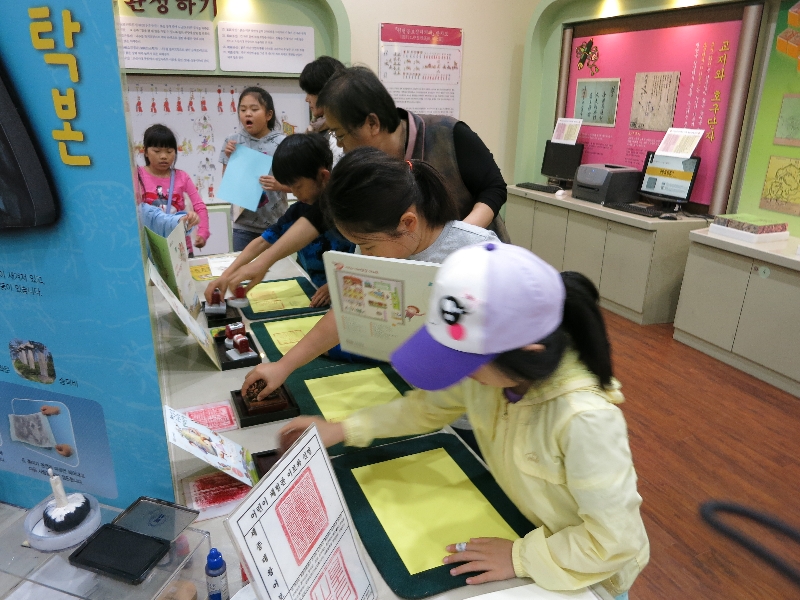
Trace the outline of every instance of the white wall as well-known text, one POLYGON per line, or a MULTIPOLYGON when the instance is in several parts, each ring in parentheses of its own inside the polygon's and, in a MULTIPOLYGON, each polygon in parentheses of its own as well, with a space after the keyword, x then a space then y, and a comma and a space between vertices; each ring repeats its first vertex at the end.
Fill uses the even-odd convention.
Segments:
POLYGON ((511 183, 518 132, 517 127, 519 110, 520 86, 526 32, 534 10, 540 0, 414 0, 342 0, 350 19, 352 44, 352 63, 365 65, 376 71, 378 64, 379 28, 381 22, 463 28, 464 35, 463 76, 461 94, 461 119, 477 132, 492 152, 507 182, 511 183))

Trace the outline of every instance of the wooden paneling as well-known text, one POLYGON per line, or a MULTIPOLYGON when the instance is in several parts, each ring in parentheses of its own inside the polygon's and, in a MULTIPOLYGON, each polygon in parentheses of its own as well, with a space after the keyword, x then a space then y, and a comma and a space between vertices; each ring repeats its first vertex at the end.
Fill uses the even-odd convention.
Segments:
MULTIPOLYGON (((621 406, 627 420, 632 451, 643 501, 642 513, 651 543, 651 561, 631 589, 631 600, 689 599, 694 600, 763 600, 800 598, 800 590, 768 566, 706 525, 699 517, 698 506, 708 499, 723 499, 738 502, 773 514, 800 529, 800 507, 796 483, 800 478, 800 400, 672 339, 672 325, 640 326, 608 311, 604 312, 612 344, 615 373, 622 383, 626 401, 621 406)), ((794 564, 800 563, 799 548, 770 533, 743 525, 750 534, 794 564)))

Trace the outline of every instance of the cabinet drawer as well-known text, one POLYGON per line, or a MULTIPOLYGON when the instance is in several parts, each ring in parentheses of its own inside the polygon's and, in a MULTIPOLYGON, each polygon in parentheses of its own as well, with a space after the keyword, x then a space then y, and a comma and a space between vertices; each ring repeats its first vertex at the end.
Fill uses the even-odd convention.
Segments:
POLYGON ((599 289, 601 296, 618 304, 639 313, 643 311, 645 297, 655 236, 655 232, 640 229, 610 221, 607 231, 599 289))
POLYGON ((569 211, 564 208, 557 207, 540 202, 537 202, 535 207, 531 250, 540 257, 558 270, 562 270, 565 241, 569 211))
POLYGON ((595 285, 599 287, 608 225, 608 220, 573 211, 569 211, 562 270, 580 272, 592 281, 595 285))

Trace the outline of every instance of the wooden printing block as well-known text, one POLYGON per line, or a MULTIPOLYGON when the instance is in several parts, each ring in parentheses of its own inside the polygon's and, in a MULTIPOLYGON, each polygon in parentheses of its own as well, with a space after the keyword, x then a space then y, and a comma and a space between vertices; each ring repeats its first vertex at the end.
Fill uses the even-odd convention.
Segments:
POLYGON ((249 387, 243 399, 248 415, 253 415, 273 412, 286 409, 289 405, 287 393, 283 386, 277 389, 268 396, 260 401, 256 399, 261 390, 267 385, 263 380, 258 380, 249 387))

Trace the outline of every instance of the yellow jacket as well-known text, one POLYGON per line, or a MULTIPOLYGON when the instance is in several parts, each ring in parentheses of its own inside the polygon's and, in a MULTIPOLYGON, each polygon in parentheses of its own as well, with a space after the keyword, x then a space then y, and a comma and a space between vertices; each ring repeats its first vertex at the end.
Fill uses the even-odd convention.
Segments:
POLYGON ((623 414, 614 404, 624 401, 617 382, 612 390, 604 390, 571 349, 566 354, 554 375, 530 389, 518 403, 509 403, 499 388, 488 387, 469 379, 441 392, 413 391, 395 402, 359 411, 343 421, 348 446, 366 446, 375 438, 417 434, 437 430, 467 412, 486 464, 505 493, 537 528, 514 542, 512 556, 517 577, 531 577, 538 585, 551 590, 575 590, 600 582, 614 597, 629 589, 649 559, 649 543, 639 511, 641 499, 636 489, 636 479, 623 414))

